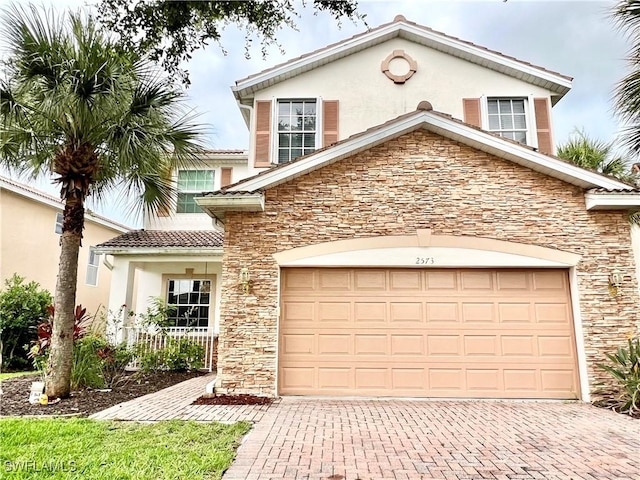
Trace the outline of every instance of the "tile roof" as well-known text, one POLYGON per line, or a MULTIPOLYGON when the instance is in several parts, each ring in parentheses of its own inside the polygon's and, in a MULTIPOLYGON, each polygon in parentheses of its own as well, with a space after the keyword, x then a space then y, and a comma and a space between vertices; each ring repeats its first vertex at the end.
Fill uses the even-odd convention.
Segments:
MULTIPOLYGON (((256 174, 224 187, 219 191, 203 193, 203 196, 217 196, 229 194, 240 195, 246 195, 254 193, 255 189, 236 190, 237 188, 254 180, 271 174, 275 171, 289 168, 293 165, 305 161, 309 158, 317 155, 325 150, 334 149, 353 140, 387 128, 417 114, 422 110, 426 110, 431 114, 440 117, 449 121, 478 131, 491 136, 506 144, 511 144, 530 151, 540 153, 535 148, 504 137, 495 132, 488 131, 474 125, 469 124, 448 114, 432 110, 430 104, 424 106, 422 101, 416 110, 408 112, 383 123, 354 134, 333 144, 299 157, 289 162, 275 165, 268 169, 261 171, 256 174)), ((604 178, 624 184, 628 183, 618 178, 590 169, 578 166, 566 160, 550 154, 541 154, 558 161, 570 165, 574 168, 596 174, 604 178)), ((636 189, 620 189, 621 192, 638 193, 636 189)), ((604 192, 612 193, 612 190, 600 189, 604 192)), ((596 188, 589 191, 594 192, 596 188)))
POLYGON ((640 188, 636 187, 635 189, 630 190, 616 189, 594 188, 588 190, 589 193, 604 194, 617 194, 636 195, 640 194, 640 188))
POLYGON ((109 240, 99 245, 98 248, 165 248, 169 247, 178 248, 214 248, 223 246, 223 234, 216 231, 194 231, 174 230, 170 231, 152 230, 145 230, 144 229, 129 232, 109 240))
POLYGON ((452 40, 477 49, 487 53, 497 55, 505 59, 519 63, 524 66, 533 68, 562 78, 571 81, 573 77, 533 64, 505 54, 459 38, 433 29, 429 27, 407 20, 403 15, 398 15, 392 21, 367 30, 342 40, 288 60, 287 61, 265 69, 236 81, 236 85, 243 83, 292 63, 299 61, 317 54, 323 52, 327 51, 361 37, 369 35, 377 31, 397 23, 403 23, 441 37, 444 39, 452 40))

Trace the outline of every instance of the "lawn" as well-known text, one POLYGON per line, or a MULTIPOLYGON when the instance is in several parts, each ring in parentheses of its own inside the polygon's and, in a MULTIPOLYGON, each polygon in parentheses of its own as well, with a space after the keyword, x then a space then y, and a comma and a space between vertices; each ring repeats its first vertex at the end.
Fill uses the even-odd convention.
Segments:
POLYGON ((3 480, 32 479, 144 480, 153 479, 219 479, 234 459, 236 449, 242 436, 250 429, 250 423, 242 422, 231 425, 177 421, 170 421, 150 424, 105 422, 86 419, 36 419, 6 418, 0 420, 0 476, 3 480))
POLYGON ((24 371, 22 372, 1 373, 0 374, 0 382, 7 379, 15 377, 23 376, 28 375, 33 375, 39 373, 36 371, 24 371))

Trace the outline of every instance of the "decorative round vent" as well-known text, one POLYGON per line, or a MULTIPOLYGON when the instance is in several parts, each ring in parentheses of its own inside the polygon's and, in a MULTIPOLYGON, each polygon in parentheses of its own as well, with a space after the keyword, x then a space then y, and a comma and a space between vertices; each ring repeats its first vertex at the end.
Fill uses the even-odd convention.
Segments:
POLYGON ((384 59, 381 65, 382 72, 392 81, 397 84, 402 84, 412 77, 417 70, 417 63, 415 60, 402 50, 394 50, 391 54, 384 59))

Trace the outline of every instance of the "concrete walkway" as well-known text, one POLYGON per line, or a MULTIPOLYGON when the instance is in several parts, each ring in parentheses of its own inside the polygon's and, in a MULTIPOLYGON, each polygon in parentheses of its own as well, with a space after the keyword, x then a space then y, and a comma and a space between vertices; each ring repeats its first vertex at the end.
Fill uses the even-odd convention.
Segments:
POLYGON ((308 480, 395 480, 422 479, 477 480, 483 479, 502 480, 548 479, 557 480, 640 480, 640 421, 581 403, 543 402, 510 402, 399 400, 339 400, 286 397, 278 404, 273 406, 246 437, 231 468, 223 475, 223 480, 303 479, 308 480))
POLYGON ((93 419, 150 422, 173 419, 201 421, 206 422, 215 421, 223 423, 234 423, 240 421, 258 422, 271 405, 254 406, 248 405, 229 406, 209 405, 191 405, 196 399, 204 394, 206 385, 215 379, 215 375, 205 375, 188 380, 151 394, 128 401, 96 413, 88 417, 93 419))

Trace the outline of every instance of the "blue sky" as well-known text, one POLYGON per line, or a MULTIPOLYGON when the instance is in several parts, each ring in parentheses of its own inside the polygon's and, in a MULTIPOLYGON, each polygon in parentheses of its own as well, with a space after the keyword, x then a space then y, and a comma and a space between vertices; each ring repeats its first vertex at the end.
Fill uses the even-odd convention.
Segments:
MULTIPOLYGON (((359 10, 366 15, 366 21, 372 27, 392 20, 396 14, 403 14, 407 19, 460 38, 573 77, 573 88, 554 108, 555 143, 564 143, 575 127, 582 128, 591 136, 607 141, 615 139, 621 128, 612 113, 612 93, 615 85, 627 71, 624 59, 629 44, 607 16, 614 2, 493 0, 455 1, 396 0, 392 1, 361 1, 359 10)), ((250 59, 246 59, 244 33, 233 26, 226 29, 221 42, 227 54, 223 53, 217 44, 196 53, 187 66, 192 84, 188 91, 190 104, 201 114, 200 120, 208 127, 207 145, 212 148, 248 148, 248 133, 230 89, 236 80, 292 58, 363 31, 367 27, 344 20, 341 29, 328 14, 314 15, 308 10, 302 12, 297 31, 285 28, 277 35, 284 54, 277 47, 269 48, 267 58, 262 57, 258 42, 254 40, 250 59)), ((112 202, 92 207, 97 211, 132 226, 140 226, 140 221, 112 202)), ((38 0, 46 6, 54 5, 57 9, 95 4, 94 0, 38 0)), ((37 187, 56 193, 47 180, 37 182, 37 187)), ((0 6, 10 4, 11 0, 0 0, 0 6)))

